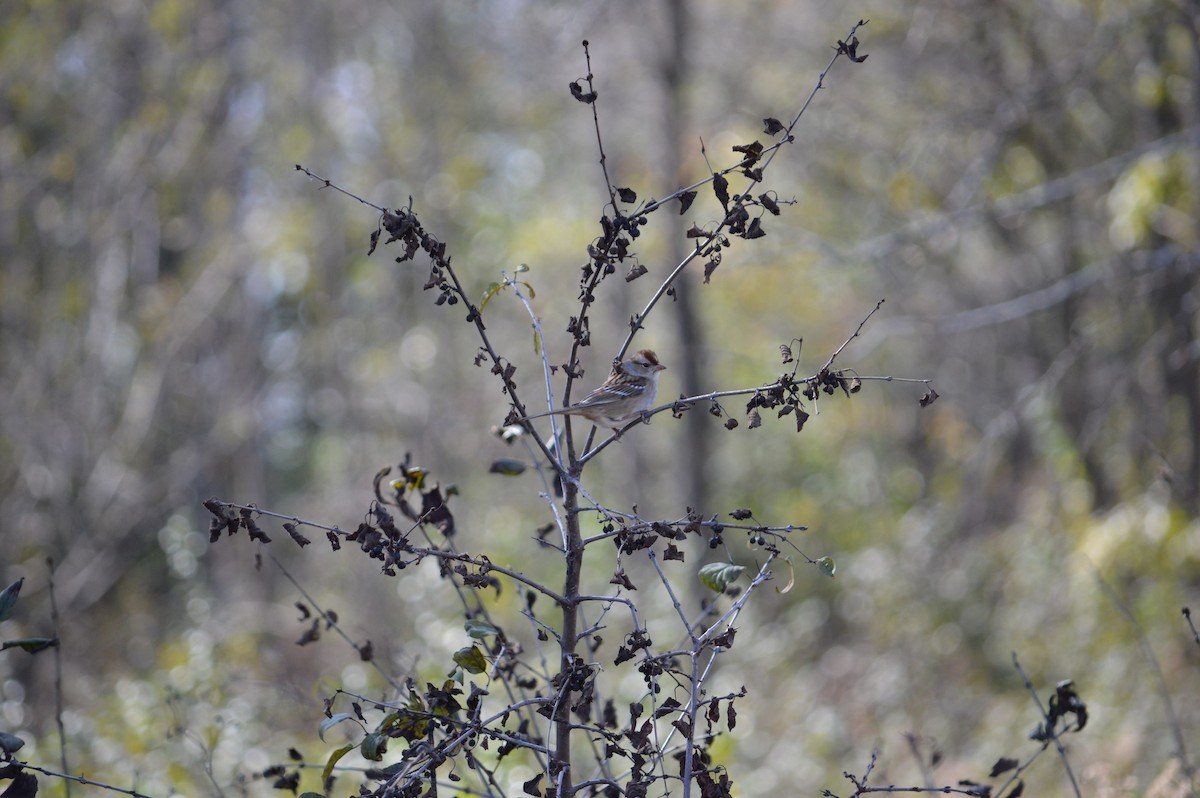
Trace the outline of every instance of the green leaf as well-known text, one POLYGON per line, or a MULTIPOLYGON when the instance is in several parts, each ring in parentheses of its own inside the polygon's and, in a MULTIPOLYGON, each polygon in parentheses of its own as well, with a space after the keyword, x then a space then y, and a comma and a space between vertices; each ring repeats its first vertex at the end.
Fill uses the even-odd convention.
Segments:
MULTIPOLYGON (((337 762, 344 756, 356 747, 352 744, 347 744, 337 749, 331 753, 322 773, 322 782, 327 783, 337 762)), ((304 795, 310 795, 313 793, 307 793, 304 795)))
POLYGON ((529 299, 536 299, 536 292, 532 285, 525 281, 521 281, 526 288, 529 294, 529 299))
POLYGON ((0 732, 0 751, 7 755, 11 755, 24 746, 25 742, 24 740, 16 736, 6 732, 0 732))
POLYGON ((23 584, 24 579, 23 577, 6 587, 3 591, 0 591, 0 622, 9 618, 23 584))
POLYGON ((702 584, 715 592, 721 593, 725 591, 730 584, 738 579, 744 571, 744 567, 729 563, 711 563, 702 567, 699 572, 699 577, 702 584))
POLYGON ((489 469, 489 473, 499 474, 507 476, 516 476, 521 474, 528 468, 527 464, 523 460, 508 458, 502 458, 493 461, 489 469))
POLYGON ((481 299, 479 310, 481 313, 490 300, 492 298, 500 291, 502 286, 496 282, 491 282, 487 287, 481 299))
POLYGON ((374 732, 370 732, 366 736, 359 747, 363 757, 371 761, 381 761, 384 754, 387 748, 387 736, 374 732))
POLYGON ((50 647, 56 646, 59 642, 57 638, 26 638, 6 641, 0 644, 0 650, 6 650, 10 648, 19 648, 33 654, 50 647))
POLYGON ((833 558, 828 556, 824 556, 816 563, 821 573, 831 578, 835 578, 836 570, 836 564, 833 558))
POLYGON ((476 645, 462 648, 455 652, 452 658, 454 662, 468 672, 474 674, 479 674, 485 672, 488 666, 486 658, 481 650, 476 645))
POLYGON ((467 620, 464 625, 465 630, 468 635, 473 638, 479 640, 491 635, 498 635, 500 630, 486 621, 475 618, 467 620))
POLYGON ((351 713, 338 713, 322 721, 319 727, 319 736, 322 742, 324 742, 324 735, 329 729, 345 720, 354 720, 355 716, 351 713))

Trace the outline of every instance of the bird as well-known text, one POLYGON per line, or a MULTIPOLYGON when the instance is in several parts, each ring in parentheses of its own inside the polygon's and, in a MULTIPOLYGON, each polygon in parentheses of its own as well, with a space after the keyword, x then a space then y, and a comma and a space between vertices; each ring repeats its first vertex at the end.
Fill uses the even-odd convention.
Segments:
POLYGON ((651 350, 643 349, 624 360, 614 360, 612 370, 606 381, 588 394, 580 402, 561 409, 519 418, 517 422, 553 415, 579 415, 598 426, 613 429, 617 429, 640 417, 653 406, 656 397, 660 372, 667 368, 658 361, 657 355, 651 350))

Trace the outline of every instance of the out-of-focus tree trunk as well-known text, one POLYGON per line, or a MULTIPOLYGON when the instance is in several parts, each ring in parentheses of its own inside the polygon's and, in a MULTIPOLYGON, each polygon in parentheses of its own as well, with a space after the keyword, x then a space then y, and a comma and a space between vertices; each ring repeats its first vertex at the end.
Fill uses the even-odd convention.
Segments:
MULTIPOLYGON (((1196 327, 1196 294, 1193 274, 1182 265, 1188 254, 1179 250, 1175 255, 1167 277, 1150 293, 1150 302, 1164 329, 1165 340, 1160 347, 1165 391, 1186 408, 1180 419, 1185 428, 1183 435, 1189 443, 1179 461, 1170 464, 1175 470, 1170 479, 1175 497, 1193 515, 1200 507, 1200 370, 1200 359, 1195 344, 1200 335, 1196 327)), ((1146 123, 1155 136, 1163 136, 1184 126, 1190 121, 1194 126, 1200 105, 1200 87, 1193 83, 1190 109, 1185 102, 1177 102, 1166 92, 1152 108, 1146 123)), ((1165 63, 1170 57, 1162 28, 1150 26, 1147 39, 1155 63, 1165 63)), ((1167 237, 1155 235, 1146 243, 1150 249, 1174 248, 1167 237)), ((1200 24, 1194 12, 1181 17, 1196 31, 1200 24)), ((1198 75, 1200 58, 1192 49, 1192 74, 1198 75)), ((1191 2, 1194 11, 1200 11, 1200 2, 1191 2)))
MULTIPOLYGON (((663 107, 664 175, 669 184, 686 182, 684 129, 686 116, 683 79, 686 72, 689 37, 687 0, 670 0, 666 3, 667 23, 661 65, 663 107)), ((704 364, 704 332, 693 297, 693 281, 685 278, 676 283, 674 308, 679 340, 677 378, 681 390, 689 396, 702 392, 707 382, 704 364)), ((703 512, 709 491, 707 480, 711 425, 702 409, 683 415, 681 443, 677 456, 680 497, 686 504, 703 512)), ((679 234, 671 236, 668 252, 669 267, 678 264, 686 254, 686 241, 680 227, 679 234)))

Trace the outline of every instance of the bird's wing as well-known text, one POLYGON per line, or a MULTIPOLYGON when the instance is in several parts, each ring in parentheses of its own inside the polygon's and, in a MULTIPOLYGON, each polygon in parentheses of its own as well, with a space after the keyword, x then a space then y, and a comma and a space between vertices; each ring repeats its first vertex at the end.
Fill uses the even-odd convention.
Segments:
POLYGON ((571 407, 575 408, 596 408, 608 406, 644 392, 644 386, 638 385, 619 385, 617 386, 602 386, 594 390, 579 402, 571 407))

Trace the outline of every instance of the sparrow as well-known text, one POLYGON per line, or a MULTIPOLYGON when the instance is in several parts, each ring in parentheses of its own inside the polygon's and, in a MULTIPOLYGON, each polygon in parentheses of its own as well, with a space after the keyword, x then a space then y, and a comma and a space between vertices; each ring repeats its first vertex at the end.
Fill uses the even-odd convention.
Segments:
POLYGON ((589 393, 580 402, 558 410, 527 416, 516 421, 528 420, 553 415, 575 415, 584 417, 595 425, 611 429, 617 429, 640 417, 653 406, 657 393, 659 373, 667 368, 659 362, 653 350, 643 349, 624 360, 614 361, 611 373, 605 382, 589 393))

